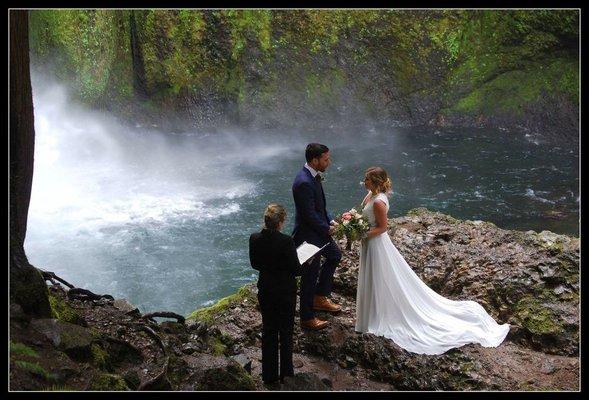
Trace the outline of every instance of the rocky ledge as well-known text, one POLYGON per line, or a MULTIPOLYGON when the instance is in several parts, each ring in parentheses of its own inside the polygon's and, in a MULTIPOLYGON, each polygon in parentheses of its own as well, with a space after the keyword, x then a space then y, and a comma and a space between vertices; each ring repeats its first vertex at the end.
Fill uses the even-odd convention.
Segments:
POLYGON ((261 381, 261 320, 257 305, 255 284, 246 285, 235 294, 210 307, 197 310, 185 319, 176 315, 173 321, 142 314, 129 303, 106 296, 92 299, 69 295, 71 291, 56 283, 49 287, 54 319, 32 320, 21 313, 17 305, 11 308, 10 389, 15 390, 332 390, 544 390, 579 391, 579 239, 545 231, 540 233, 503 230, 488 222, 459 220, 423 209, 414 209, 405 216, 389 220, 389 235, 415 272, 434 290, 448 298, 476 300, 500 323, 507 322, 512 326, 508 337, 497 349, 473 344, 454 349, 436 357, 406 352, 389 339, 354 332, 356 279, 358 267, 358 244, 346 252, 336 276, 333 298, 344 307, 336 316, 321 313, 321 317, 331 320, 330 328, 317 332, 301 332, 296 318, 294 352, 296 376, 278 387, 265 387, 261 381))

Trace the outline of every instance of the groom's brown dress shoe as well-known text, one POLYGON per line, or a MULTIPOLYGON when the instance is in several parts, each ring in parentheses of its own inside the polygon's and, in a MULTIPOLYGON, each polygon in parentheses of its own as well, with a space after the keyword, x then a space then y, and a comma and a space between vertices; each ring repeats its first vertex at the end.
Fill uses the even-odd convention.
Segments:
POLYGON ((315 295, 314 298, 313 305, 313 309, 319 311, 325 311, 333 313, 337 313, 341 311, 341 306, 338 305, 331 302, 327 297, 323 296, 319 296, 315 295))
POLYGON ((330 322, 321 320, 314 318, 309 320, 301 321, 301 326, 303 329, 316 330, 320 330, 326 328, 330 322))

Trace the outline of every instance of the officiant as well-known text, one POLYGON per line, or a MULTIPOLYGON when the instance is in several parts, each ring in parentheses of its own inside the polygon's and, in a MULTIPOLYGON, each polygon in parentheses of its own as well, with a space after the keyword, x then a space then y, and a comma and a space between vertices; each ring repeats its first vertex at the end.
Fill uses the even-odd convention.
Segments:
POLYGON ((286 217, 286 212, 283 206, 276 204, 269 204, 266 208, 264 214, 264 226, 261 232, 254 233, 250 236, 249 247, 249 255, 252 268, 260 271, 257 285, 258 289, 258 299, 262 316, 262 380, 267 384, 281 381, 288 376, 294 376, 294 371, 292 355, 293 349, 293 333, 297 287, 295 276, 300 276, 302 272, 294 242, 291 236, 281 233, 286 217))

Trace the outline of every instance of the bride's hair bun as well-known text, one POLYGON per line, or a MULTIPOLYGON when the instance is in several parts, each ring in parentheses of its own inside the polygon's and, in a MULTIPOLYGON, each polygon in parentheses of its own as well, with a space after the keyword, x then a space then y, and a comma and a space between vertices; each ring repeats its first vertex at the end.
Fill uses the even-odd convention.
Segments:
POLYGON ((392 192, 392 182, 388 176, 387 172, 383 168, 379 167, 369 167, 365 173, 365 177, 369 179, 375 186, 376 192, 375 194, 382 193, 388 193, 392 192))

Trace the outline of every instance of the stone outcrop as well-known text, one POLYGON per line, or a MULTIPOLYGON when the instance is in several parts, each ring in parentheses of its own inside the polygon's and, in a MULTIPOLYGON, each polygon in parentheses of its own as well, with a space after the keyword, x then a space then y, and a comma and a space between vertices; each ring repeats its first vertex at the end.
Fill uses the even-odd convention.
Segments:
POLYGON ((55 319, 36 319, 31 322, 31 328, 42 334, 46 338, 58 349, 64 352, 73 359, 83 361, 91 358, 91 346, 95 337, 88 329, 77 325, 55 319))
POLYGON ((27 318, 17 306, 11 308, 11 390, 181 390, 185 391, 250 390, 318 391, 445 390, 579 390, 579 239, 547 232, 523 232, 503 230, 488 222, 459 220, 423 209, 415 209, 405 216, 390 220, 388 234, 413 269, 430 287, 448 298, 476 300, 500 323, 508 322, 512 327, 505 341, 496 348, 485 348, 477 344, 470 344, 433 356, 410 353, 385 338, 355 332, 355 294, 358 265, 358 243, 346 252, 336 276, 332 298, 343 307, 339 315, 319 314, 332 323, 327 329, 317 332, 301 331, 295 318, 294 345, 295 377, 273 387, 261 382, 261 317, 258 307, 255 283, 249 284, 212 306, 195 311, 183 321, 155 321, 125 301, 101 297, 95 300, 68 298, 66 289, 50 285, 53 319, 27 318))

